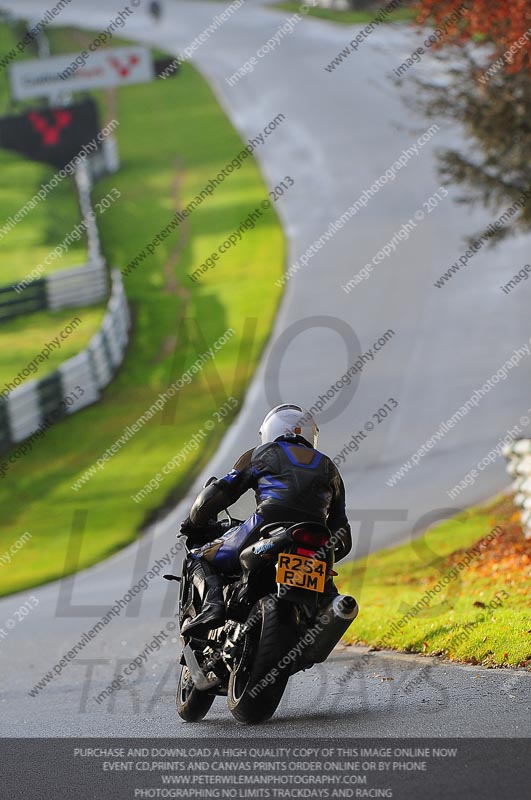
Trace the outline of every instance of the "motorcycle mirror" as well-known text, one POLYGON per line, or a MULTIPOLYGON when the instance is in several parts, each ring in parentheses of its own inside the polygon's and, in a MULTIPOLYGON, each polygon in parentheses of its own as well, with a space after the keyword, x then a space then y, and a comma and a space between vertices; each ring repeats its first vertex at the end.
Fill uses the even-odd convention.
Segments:
POLYGON ((203 484, 203 488, 206 488, 215 482, 218 479, 214 476, 212 476, 203 484))

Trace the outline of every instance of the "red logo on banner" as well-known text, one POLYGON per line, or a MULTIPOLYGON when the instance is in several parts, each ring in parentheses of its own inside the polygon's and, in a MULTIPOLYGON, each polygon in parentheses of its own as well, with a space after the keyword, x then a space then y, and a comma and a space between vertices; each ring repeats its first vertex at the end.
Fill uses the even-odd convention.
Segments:
POLYGON ((140 61, 140 57, 137 55, 130 55, 125 64, 120 60, 114 57, 109 57, 109 62, 121 77, 126 77, 130 74, 132 70, 140 61))
POLYGON ((63 110, 53 111, 54 123, 49 123, 47 118, 42 114, 35 112, 28 113, 28 118, 35 131, 40 134, 41 138, 42 144, 46 146, 54 146, 59 143, 61 131, 65 128, 69 127, 72 121, 72 115, 69 111, 63 110))

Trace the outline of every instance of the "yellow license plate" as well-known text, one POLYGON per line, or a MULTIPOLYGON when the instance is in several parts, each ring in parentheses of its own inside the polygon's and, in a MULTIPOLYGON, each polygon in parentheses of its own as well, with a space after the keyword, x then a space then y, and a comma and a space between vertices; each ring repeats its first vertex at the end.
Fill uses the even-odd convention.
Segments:
POLYGON ((277 572, 277 583, 288 586, 324 593, 326 575, 326 562, 313 558, 284 553, 280 553, 278 557, 277 572))

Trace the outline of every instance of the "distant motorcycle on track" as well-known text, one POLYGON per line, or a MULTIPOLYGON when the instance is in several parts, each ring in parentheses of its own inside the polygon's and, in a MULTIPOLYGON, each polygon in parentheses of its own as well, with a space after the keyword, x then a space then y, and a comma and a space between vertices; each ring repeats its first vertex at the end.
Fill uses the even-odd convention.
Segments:
MULTIPOLYGON (((226 621, 223 626, 202 635, 191 632, 180 636, 182 645, 181 670, 177 692, 177 712, 186 722, 198 722, 206 716, 216 696, 226 696, 230 712, 241 723, 259 723, 271 718, 280 703, 290 676, 325 660, 359 613, 354 597, 330 593, 334 562, 334 550, 330 531, 321 524, 310 523, 275 523, 263 527, 259 541, 243 550, 240 556, 241 572, 223 576, 226 621)), ((181 630, 186 619, 195 617, 200 611, 203 599, 201 590, 188 578, 193 557, 188 549, 195 544, 189 540, 185 546, 185 557, 180 589, 179 618, 181 630)), ((229 517, 212 527, 212 540, 240 522, 229 517)))
POLYGON ((152 0, 148 5, 148 10, 150 15, 157 21, 159 21, 162 15, 162 6, 160 0, 152 0))

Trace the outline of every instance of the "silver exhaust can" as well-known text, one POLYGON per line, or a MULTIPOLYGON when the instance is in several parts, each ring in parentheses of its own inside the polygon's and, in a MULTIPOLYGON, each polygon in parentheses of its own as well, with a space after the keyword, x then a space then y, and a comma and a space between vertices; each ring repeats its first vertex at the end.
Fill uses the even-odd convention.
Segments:
POLYGON ((347 595, 337 595, 330 603, 318 616, 316 622, 304 638, 308 637, 311 631, 313 641, 309 641, 301 654, 302 660, 308 664, 322 663, 326 660, 358 614, 359 608, 355 599, 347 595))

